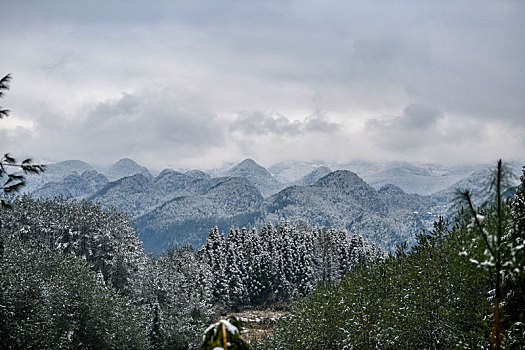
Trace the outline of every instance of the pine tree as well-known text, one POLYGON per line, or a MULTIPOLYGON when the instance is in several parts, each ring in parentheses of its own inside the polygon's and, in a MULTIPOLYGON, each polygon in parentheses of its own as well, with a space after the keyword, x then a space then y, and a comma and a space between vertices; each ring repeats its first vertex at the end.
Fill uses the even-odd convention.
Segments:
POLYGON ((140 282, 141 278, 139 272, 144 268, 145 258, 136 230, 131 227, 129 220, 125 215, 104 209, 100 205, 87 202, 79 202, 73 199, 40 199, 36 200, 24 195, 14 200, 10 210, 1 212, 0 219, 4 224, 3 230, 6 235, 28 241, 36 242, 43 247, 61 250, 67 254, 72 254, 87 261, 93 270, 103 274, 105 281, 109 283, 121 293, 130 296, 140 282))
POLYGON ((224 236, 220 234, 218 228, 216 227, 210 231, 205 244, 198 252, 199 259, 209 267, 211 275, 213 288, 212 291, 213 299, 215 304, 221 304, 224 306, 229 305, 228 282, 226 274, 226 242, 224 236))
POLYGON ((172 248, 165 254, 156 259, 150 259, 147 268, 147 274, 149 283, 146 287, 143 299, 145 305, 149 305, 147 312, 148 323, 146 327, 149 331, 150 339, 158 344, 162 344, 161 349, 180 349, 195 348, 199 345, 201 340, 199 336, 200 329, 209 323, 214 312, 211 301, 212 279, 207 267, 198 260, 191 246, 172 248))
POLYGON ((295 243, 295 278, 294 283, 299 297, 300 296, 305 296, 312 291, 316 283, 315 276, 315 270, 314 243, 312 231, 304 224, 300 224, 296 226, 295 232, 293 235, 293 240, 295 243))
POLYGON ((228 288, 231 305, 234 309, 237 309, 248 302, 248 292, 245 284, 246 274, 243 270, 243 262, 244 258, 243 249, 243 240, 242 236, 243 232, 232 228, 228 235, 226 243, 226 264, 227 268, 226 273, 228 281, 228 288))
POLYGON ((95 272, 90 270, 84 261, 71 255, 65 255, 55 250, 43 249, 29 241, 25 242, 17 238, 7 237, 4 257, 0 262, 0 329, 0 344, 7 349, 34 348, 86 348, 90 349, 117 348, 142 349, 146 347, 146 335, 141 326, 142 320, 139 310, 130 299, 117 293, 113 289, 101 284, 95 272))
POLYGON ((502 309, 503 296, 502 291, 503 279, 507 273, 509 262, 512 257, 506 256, 508 251, 512 251, 512 247, 508 247, 504 235, 504 231, 509 219, 509 214, 503 198, 503 193, 508 184, 508 179, 509 175, 508 170, 503 164, 501 160, 498 160, 496 169, 493 172, 493 178, 491 186, 493 202, 484 206, 489 208, 481 212, 475 209, 471 195, 468 190, 461 193, 460 194, 472 219, 472 227, 483 241, 485 248, 486 260, 480 263, 476 260, 471 261, 493 271, 495 280, 494 287, 494 305, 493 324, 491 337, 492 349, 500 350, 502 345, 503 325, 503 307, 502 309), (489 217, 482 215, 483 212, 489 217), (492 208, 487 206, 492 205, 492 208))
POLYGON ((502 238, 507 249, 506 254, 508 256, 507 263, 508 275, 503 284, 503 293, 506 297, 506 313, 508 316, 505 325, 506 335, 504 339, 505 346, 510 349, 519 349, 525 342, 525 167, 521 176, 521 183, 517 190, 514 198, 511 202, 511 219, 507 229, 507 234, 502 238))

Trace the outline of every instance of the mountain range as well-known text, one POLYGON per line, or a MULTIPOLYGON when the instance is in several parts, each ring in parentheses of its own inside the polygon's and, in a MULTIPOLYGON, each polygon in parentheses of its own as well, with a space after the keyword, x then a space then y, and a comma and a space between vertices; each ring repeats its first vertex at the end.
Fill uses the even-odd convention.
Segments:
POLYGON ((173 245, 192 244, 197 247, 202 244, 210 229, 216 226, 224 233, 232 227, 262 225, 268 222, 287 220, 294 222, 302 221, 314 226, 344 228, 350 232, 359 234, 390 251, 403 240, 413 244, 416 234, 425 228, 430 228, 439 215, 449 216, 456 188, 470 188, 476 193, 487 185, 487 170, 482 167, 444 167, 436 165, 418 165, 395 162, 388 164, 357 162, 342 164, 300 163, 296 162, 280 163, 266 169, 249 158, 228 169, 208 173, 197 169, 183 172, 165 168, 154 178, 148 169, 127 158, 119 161, 105 170, 98 173, 90 164, 76 160, 65 161, 49 165, 45 174, 41 177, 29 176, 26 192, 35 197, 63 196, 95 201, 106 207, 127 212, 138 230, 146 251, 159 253, 173 245), (438 189, 433 194, 427 193, 432 189, 438 189))

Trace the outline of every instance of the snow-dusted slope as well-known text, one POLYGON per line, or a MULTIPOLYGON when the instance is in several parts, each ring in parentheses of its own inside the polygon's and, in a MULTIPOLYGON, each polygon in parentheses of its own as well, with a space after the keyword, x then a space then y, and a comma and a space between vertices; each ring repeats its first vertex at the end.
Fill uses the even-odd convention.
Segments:
POLYGON ((115 181, 122 178, 136 174, 141 174, 151 179, 151 175, 147 168, 141 166, 132 160, 128 158, 123 158, 118 161, 110 167, 105 171, 104 170, 104 174, 108 179, 110 181, 115 181))
POLYGON ((408 209, 400 208, 390 209, 380 194, 353 172, 347 171, 336 171, 320 179, 313 186, 294 186, 287 188, 265 200, 262 209, 262 216, 264 220, 278 221, 284 219, 295 221, 304 221, 312 225, 345 228, 360 235, 388 249, 404 241, 413 242, 416 233, 424 228, 416 213, 408 209))
POLYGON ((161 206, 137 219, 137 225, 146 251, 158 252, 175 244, 184 244, 191 243, 197 246, 203 243, 211 228, 217 226, 224 231, 233 226, 243 225, 254 221, 263 198, 256 187, 244 178, 228 178, 212 187, 202 195, 198 195, 179 197, 165 203, 161 206))
POLYGON ((106 207, 114 208, 128 213, 132 217, 143 214, 161 204, 162 194, 157 188, 152 180, 148 177, 142 174, 135 174, 107 184, 101 189, 87 199, 100 203, 106 207))
MULTIPOLYGON (((93 167, 87 163, 80 160, 68 160, 46 165, 46 170, 43 174, 33 175, 29 175, 26 177, 27 181, 26 185, 23 190, 25 192, 30 193, 35 191, 46 184, 53 182, 61 182, 66 177, 72 174, 82 174, 87 171, 94 171, 93 167)), ((50 189, 52 187, 60 187, 55 184, 47 187, 50 189)), ((63 189, 59 189, 60 194, 63 194, 63 189)), ((53 191, 47 191, 52 196, 53 191)))
POLYGON ((194 169, 195 170, 192 170, 185 172, 185 175, 189 176, 193 178, 202 179, 209 179, 212 177, 208 174, 207 174, 204 172, 203 171, 194 169))
POLYGON ((154 179, 156 186, 163 196, 165 200, 170 200, 176 197, 198 195, 204 194, 212 187, 225 180, 227 178, 213 178, 205 173, 193 171, 184 174, 174 171, 164 171, 154 179))
POLYGON ((32 196, 37 197, 51 198, 52 197, 76 197, 74 198, 82 199, 90 195, 105 186, 108 182, 107 178, 94 170, 89 170, 80 175, 76 172, 73 173, 59 180, 46 183, 31 193, 32 196))
POLYGON ((276 180, 266 169, 251 159, 246 159, 229 170, 226 175, 232 177, 244 177, 256 186, 264 197, 267 197, 283 188, 283 185, 276 180))
POLYGON ((321 178, 331 173, 331 171, 328 167, 322 166, 320 166, 301 178, 294 182, 293 185, 306 186, 314 184, 317 181, 321 178))

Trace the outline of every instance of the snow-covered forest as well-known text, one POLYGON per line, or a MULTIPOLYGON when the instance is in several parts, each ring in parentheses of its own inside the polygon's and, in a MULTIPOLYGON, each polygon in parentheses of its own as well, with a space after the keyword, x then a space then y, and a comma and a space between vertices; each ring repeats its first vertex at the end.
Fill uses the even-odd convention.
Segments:
POLYGON ((284 221, 277 229, 270 224, 261 228, 260 230, 232 229, 225 238, 216 228, 211 231, 204 246, 198 251, 198 256, 211 270, 214 303, 234 310, 248 306, 265 306, 269 307, 289 302, 299 297, 308 295, 319 282, 338 281, 355 266, 362 264, 370 264, 381 259, 384 254, 358 236, 351 236, 342 230, 309 228, 306 224, 293 225, 284 221))
MULTIPOLYGON (((525 169, 515 198, 504 200, 497 180, 493 189, 487 191, 492 198, 476 210, 467 203, 452 222, 441 219, 434 224, 433 230, 418 235, 416 244, 411 250, 401 244, 395 255, 391 255, 371 266, 361 266, 346 275, 340 283, 327 283, 294 304, 291 311, 274 330, 274 336, 264 340, 260 346, 266 349, 286 349, 291 348, 316 349, 523 349, 525 342, 525 205, 525 169)), ((465 197, 470 201, 470 193, 464 192, 465 197)))
POLYGON ((24 196, 13 201, 10 209, 3 209, 0 215, 2 240, 1 276, 2 292, 0 301, 3 324, 1 336, 2 342, 17 347, 63 348, 81 346, 97 348, 121 347, 125 344, 130 348, 193 348, 199 345, 202 330, 220 314, 255 306, 281 307, 300 297, 308 295, 319 283, 336 282, 358 265, 368 265, 383 259, 384 254, 358 236, 351 236, 342 230, 310 228, 305 224, 293 225, 285 221, 277 228, 270 224, 257 230, 233 229, 225 236, 215 228, 211 230, 205 245, 196 252, 191 246, 175 247, 159 257, 145 255, 136 232, 125 215, 102 208, 99 204, 71 199, 36 199, 24 196))

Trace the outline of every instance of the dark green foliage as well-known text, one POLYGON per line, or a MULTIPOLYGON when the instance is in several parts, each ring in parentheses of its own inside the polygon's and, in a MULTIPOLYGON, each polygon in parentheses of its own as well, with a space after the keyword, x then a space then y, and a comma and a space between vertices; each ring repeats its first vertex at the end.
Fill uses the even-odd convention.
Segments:
MULTIPOLYGON (((5 91, 9 90, 9 85, 12 78, 10 74, 8 74, 1 79, 0 80, 0 98, 4 97, 5 93, 5 91)), ((10 112, 9 110, 5 109, 3 109, 0 105, 0 119, 2 119, 8 116, 10 112)))
POLYGON ((519 264, 517 257, 523 249, 522 239, 523 233, 519 231, 519 225, 514 224, 511 215, 511 206, 504 200, 504 192, 510 187, 512 175, 507 167, 499 160, 495 169, 492 174, 492 182, 486 193, 487 199, 480 209, 475 209, 473 198, 468 190, 460 193, 460 199, 463 199, 463 204, 470 217, 471 222, 467 228, 476 234, 472 245, 484 247, 484 255, 482 260, 470 259, 473 263, 486 270, 493 278, 493 289, 494 293, 493 302, 493 323, 491 337, 492 348, 498 350, 502 348, 505 323, 509 323, 505 316, 504 307, 506 300, 502 289, 518 277, 523 269, 519 264), (517 225, 518 230, 514 229, 517 225))
POLYGON ((0 343, 14 349, 23 348, 62 348, 107 349, 128 348, 142 349, 147 346, 147 339, 143 330, 144 320, 140 310, 131 298, 134 282, 143 261, 143 254, 135 233, 125 217, 114 214, 88 203, 81 203, 59 199, 36 201, 24 196, 10 203, 10 208, 2 210, 0 217, 3 225, 0 231, 0 237, 4 244, 4 251, 0 263, 0 298, 1 326, 0 343))
POLYGON ((160 308, 158 304, 155 304, 153 310, 153 317, 151 329, 149 335, 152 348, 157 349, 161 349, 163 345, 163 340, 165 336, 161 327, 160 312, 160 308))
POLYGON ((0 179, 2 179, 2 193, 0 193, 0 203, 2 207, 8 207, 9 205, 5 197, 10 197, 21 189, 25 184, 26 179, 24 174, 39 174, 45 171, 45 165, 38 165, 32 164, 32 159, 27 159, 19 163, 7 153, 2 157, 0 159, 0 179), (10 172, 8 168, 14 169, 17 172, 10 172))
POLYGON ((360 266, 349 273, 338 286, 330 283, 319 287, 309 296, 297 302, 289 316, 282 320, 276 332, 273 348, 320 349, 338 349, 346 347, 364 349, 386 348, 407 349, 445 349, 457 347, 478 348, 480 344, 486 344, 487 324, 483 319, 491 311, 486 300, 489 283, 488 277, 479 273, 479 269, 459 255, 462 243, 470 239, 468 231, 458 227, 449 231, 445 222, 439 221, 432 232, 420 235, 416 246, 411 252, 401 249, 396 256, 392 256, 370 268, 360 266))
MULTIPOLYGON (((144 256, 136 231, 132 228, 126 215, 104 209, 100 205, 89 202, 79 202, 73 199, 43 199, 37 200, 24 196, 13 201, 10 209, 0 212, 0 218, 4 224, 1 233, 2 239, 28 245, 28 249, 33 255, 42 251, 65 257, 72 261, 80 260, 96 274, 96 285, 91 288, 101 288, 128 298, 130 310, 137 308, 141 311, 141 317, 134 319, 134 326, 143 328, 153 349, 184 349, 197 347, 201 342, 200 333, 211 320, 213 309, 211 302, 211 287, 208 269, 197 260, 192 247, 183 247, 169 250, 166 254, 156 259, 148 259, 144 256)), ((93 306, 92 312, 124 312, 109 305, 93 306)), ((56 275, 68 281, 70 271, 65 265, 56 275)), ((35 289, 25 283, 32 280, 22 279, 15 288, 35 289)), ((66 321, 79 323, 83 314, 79 312, 66 321)), ((36 285, 40 279, 50 278, 43 272, 33 279, 36 285)), ((40 296, 52 305, 61 302, 59 298, 50 300, 45 296, 40 296)), ((12 290, 6 291, 9 297, 13 297, 12 290)), ((10 328, 6 333, 10 335, 14 329, 10 328)), ((119 327, 119 321, 114 321, 115 327, 119 327)), ((45 324, 47 315, 41 321, 45 324)), ((103 344, 99 348, 108 348, 103 344)))
POLYGON ((130 300, 99 283, 95 273, 91 271, 84 262, 72 256, 67 256, 59 252, 47 249, 41 249, 28 242, 7 238, 5 242, 4 258, 0 260, 0 342, 2 348, 13 349, 39 348, 44 349, 123 349, 141 349, 146 347, 146 338, 141 326, 141 318, 138 308, 133 305, 130 300))
POLYGON ((202 339, 201 335, 202 329, 212 321, 214 307, 210 304, 212 290, 208 269, 197 260, 191 246, 172 248, 165 254, 156 259, 152 259, 148 262, 145 275, 143 300, 149 320, 147 327, 149 328, 150 341, 154 349, 192 349, 198 347, 202 339))
POLYGON ((85 260, 95 272, 101 272, 105 281, 124 294, 131 295, 138 276, 137 274, 144 260, 141 244, 138 240, 136 232, 130 225, 129 220, 125 215, 104 209, 100 205, 88 202, 79 202, 72 199, 68 200, 59 198, 34 200, 26 195, 15 200, 11 203, 12 209, 0 212, 0 220, 2 220, 4 234, 10 237, 34 242, 42 247, 57 249, 67 254, 72 254, 85 260))
POLYGON ((503 293, 506 303, 504 308, 505 314, 505 320, 504 329, 506 332, 504 339, 504 344, 510 349, 520 349, 525 343, 525 167, 521 179, 521 183, 511 204, 510 214, 511 218, 507 233, 504 237, 504 242, 506 242, 509 265, 509 274, 504 281, 503 288, 503 293))

